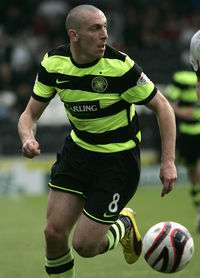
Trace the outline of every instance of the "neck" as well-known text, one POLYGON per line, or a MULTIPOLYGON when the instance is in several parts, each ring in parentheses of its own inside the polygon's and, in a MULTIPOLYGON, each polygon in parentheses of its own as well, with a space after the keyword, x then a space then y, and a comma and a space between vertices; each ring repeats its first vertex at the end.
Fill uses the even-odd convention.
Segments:
POLYGON ((96 57, 92 57, 84 54, 82 53, 80 53, 79 49, 78 49, 74 46, 71 44, 70 45, 70 50, 73 60, 78 64, 85 64, 94 62, 94 61, 98 59, 96 57))

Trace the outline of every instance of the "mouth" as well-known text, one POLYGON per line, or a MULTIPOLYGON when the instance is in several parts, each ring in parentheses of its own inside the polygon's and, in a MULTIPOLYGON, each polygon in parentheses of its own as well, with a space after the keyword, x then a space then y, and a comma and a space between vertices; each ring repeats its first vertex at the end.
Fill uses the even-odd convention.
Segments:
POLYGON ((98 45, 98 49, 102 51, 105 51, 106 45, 104 44, 100 45, 98 45))

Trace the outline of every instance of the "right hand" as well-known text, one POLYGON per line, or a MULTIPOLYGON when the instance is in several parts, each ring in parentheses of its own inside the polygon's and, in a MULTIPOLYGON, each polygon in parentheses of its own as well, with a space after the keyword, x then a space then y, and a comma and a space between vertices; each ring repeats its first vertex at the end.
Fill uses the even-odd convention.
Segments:
POLYGON ((40 148, 39 143, 35 140, 37 139, 30 138, 32 139, 28 139, 23 143, 22 148, 22 152, 25 157, 32 159, 34 157, 39 155, 40 153, 40 148))
POLYGON ((174 186, 177 179, 177 172, 176 167, 174 163, 174 161, 164 161, 161 163, 160 172, 160 178, 162 182, 163 186, 161 194, 161 197, 163 197, 167 194, 171 192, 174 186))

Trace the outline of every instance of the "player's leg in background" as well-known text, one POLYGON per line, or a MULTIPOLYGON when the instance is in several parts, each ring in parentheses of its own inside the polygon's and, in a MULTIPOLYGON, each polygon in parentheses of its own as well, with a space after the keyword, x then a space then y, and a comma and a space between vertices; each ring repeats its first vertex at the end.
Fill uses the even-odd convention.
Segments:
POLYGON ((197 212, 197 226, 196 228, 198 233, 200 233, 200 160, 199 160, 192 166, 188 167, 188 177, 190 181, 191 185, 191 189, 190 191, 193 203, 196 208, 197 212))
POLYGON ((47 224, 45 229, 46 251, 46 261, 45 265, 46 271, 51 277, 60 278, 70 278, 75 277, 74 270, 74 259, 70 245, 69 241, 69 237, 72 230, 76 222, 82 211, 83 206, 85 202, 78 196, 73 194, 65 193, 59 191, 51 190, 49 194, 47 214, 47 224))

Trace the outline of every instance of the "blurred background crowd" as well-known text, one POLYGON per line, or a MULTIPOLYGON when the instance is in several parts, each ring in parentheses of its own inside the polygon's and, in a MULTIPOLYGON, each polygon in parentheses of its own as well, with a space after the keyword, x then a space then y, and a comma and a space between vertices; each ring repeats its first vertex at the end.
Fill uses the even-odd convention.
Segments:
MULTIPOLYGON (((200 0, 100 0, 87 1, 69 0, 18 0, 8 0, 0 2, 0 120, 0 154, 16 154, 19 150, 19 143, 17 137, 16 125, 19 115, 23 111, 31 93, 37 70, 38 65, 45 52, 60 44, 67 43, 67 38, 65 28, 65 18, 69 9, 79 4, 93 4, 102 9, 105 13, 108 19, 109 31, 109 43, 114 46, 130 55, 142 66, 145 72, 152 80, 155 84, 165 85, 169 83, 171 78, 172 73, 176 70, 189 67, 188 58, 189 43, 192 36, 200 27, 200 0)), ((56 126, 47 126, 43 125, 39 130, 44 141, 44 146, 46 152, 55 152, 63 137, 55 143, 54 136, 63 133, 63 125, 58 123, 56 126)), ((148 140, 144 141, 145 146, 157 146, 156 140, 151 141, 148 132, 150 116, 146 122, 144 114, 142 122, 142 126, 146 127, 148 140)), ((154 133, 151 128, 149 132, 154 133)))

